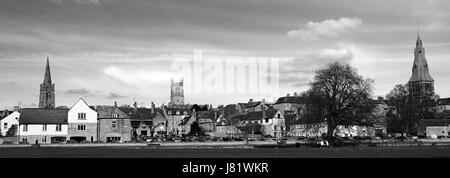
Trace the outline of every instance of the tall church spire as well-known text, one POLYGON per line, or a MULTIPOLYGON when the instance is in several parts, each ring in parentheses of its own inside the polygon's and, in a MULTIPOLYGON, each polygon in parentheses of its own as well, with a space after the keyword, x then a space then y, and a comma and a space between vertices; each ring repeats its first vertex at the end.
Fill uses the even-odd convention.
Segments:
POLYGON ((409 81, 409 82, 426 81, 430 81, 430 82, 434 81, 430 74, 429 75, 429 70, 426 58, 425 57, 425 50, 422 45, 422 43, 419 32, 417 34, 416 47, 414 51, 414 61, 412 69, 412 75, 409 81))
POLYGON ((50 70, 49 59, 47 55, 47 59, 45 71, 43 83, 40 86, 39 106, 39 108, 54 108, 55 106, 55 85, 52 83, 50 70))
POLYGON ((49 61, 49 57, 47 55, 47 61, 45 71, 44 79, 43 83, 47 84, 51 84, 52 83, 50 69, 49 61))
POLYGON ((414 60, 412 68, 412 73, 411 77, 408 82, 409 86, 410 92, 413 96, 421 96, 425 95, 432 96, 434 95, 434 80, 429 73, 429 70, 426 58, 425 57, 425 50, 422 45, 422 43, 419 32, 417 34, 416 46, 414 50, 414 60))

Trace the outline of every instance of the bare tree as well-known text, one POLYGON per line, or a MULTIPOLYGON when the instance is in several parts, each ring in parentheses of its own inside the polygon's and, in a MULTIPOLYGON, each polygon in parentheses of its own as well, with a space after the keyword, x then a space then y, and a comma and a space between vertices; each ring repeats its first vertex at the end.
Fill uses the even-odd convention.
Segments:
POLYGON ((360 113, 364 113, 370 105, 367 105, 368 101, 373 89, 373 79, 366 79, 362 76, 358 74, 356 69, 347 64, 336 62, 328 64, 325 68, 316 71, 313 80, 310 84, 311 87, 309 91, 313 99, 323 110, 328 129, 327 132, 327 139, 332 143, 334 143, 333 134, 338 125, 351 125, 351 124, 363 121, 365 114, 360 113))

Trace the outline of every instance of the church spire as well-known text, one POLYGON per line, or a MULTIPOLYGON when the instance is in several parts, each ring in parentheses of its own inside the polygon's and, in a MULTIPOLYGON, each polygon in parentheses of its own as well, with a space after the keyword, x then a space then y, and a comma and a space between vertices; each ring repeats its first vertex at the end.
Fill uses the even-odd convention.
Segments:
POLYGON ((45 72, 44 79, 43 83, 45 84, 49 84, 51 85, 52 83, 50 69, 49 61, 49 57, 47 55, 47 60, 45 72))
POLYGON ((427 61, 425 57, 425 50, 422 45, 422 43, 419 32, 417 34, 416 47, 414 50, 414 61, 412 69, 412 75, 409 81, 409 82, 426 81, 434 81, 432 77, 430 76, 427 61))

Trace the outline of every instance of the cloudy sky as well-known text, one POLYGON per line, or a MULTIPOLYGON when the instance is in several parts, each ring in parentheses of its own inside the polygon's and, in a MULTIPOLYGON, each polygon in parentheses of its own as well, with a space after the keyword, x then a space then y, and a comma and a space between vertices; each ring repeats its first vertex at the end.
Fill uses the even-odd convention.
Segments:
MULTIPOLYGON (((450 1, 418 0, 375 1, 369 0, 327 0, 192 0, 43 0, 0 0, 0 108, 11 108, 21 101, 23 107, 35 107, 38 102, 39 86, 43 79, 46 56, 50 58, 52 79, 56 86, 56 105, 71 106, 79 97, 84 97, 89 104, 112 104, 115 100, 122 104, 132 104, 134 99, 141 105, 148 105, 152 100, 158 105, 169 102, 169 87, 173 72, 171 66, 172 59, 179 57, 192 58, 194 49, 202 49, 205 55, 215 56, 278 57, 285 59, 280 62, 280 95, 306 90, 314 70, 334 60, 348 62, 358 69, 361 74, 375 80, 375 95, 386 95, 394 85, 407 82, 411 74, 414 47, 418 28, 422 37, 431 74, 435 80, 435 91, 442 97, 450 97, 450 24, 450 1)), ((266 96, 259 94, 186 93, 186 103, 222 104, 244 102, 251 98, 259 99, 266 96)))

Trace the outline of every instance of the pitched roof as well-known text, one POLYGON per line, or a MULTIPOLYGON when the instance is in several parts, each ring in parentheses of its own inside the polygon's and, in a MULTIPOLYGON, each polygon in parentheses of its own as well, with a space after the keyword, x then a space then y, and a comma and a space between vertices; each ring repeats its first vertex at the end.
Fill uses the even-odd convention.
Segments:
POLYGON ((117 107, 115 106, 96 106, 93 108, 97 111, 98 115, 98 119, 107 119, 111 118, 118 119, 128 119, 132 118, 117 107), (118 117, 114 118, 113 115, 114 114, 118 114, 118 117))
POLYGON ((70 110, 66 109, 54 109, 34 108, 23 108, 21 112, 20 117, 19 119, 21 124, 62 124, 67 123, 68 111, 70 110))
POLYGON ((164 116, 164 112, 163 110, 159 108, 155 108, 154 112, 153 113, 151 108, 142 108, 124 107, 119 107, 119 109, 130 116, 132 120, 139 120, 143 121, 148 120, 152 120, 156 115, 157 117, 158 113, 164 116))
POLYGON ((4 111, 0 111, 0 120, 1 120, 9 115, 15 111, 11 111, 5 110, 4 111))
POLYGON ((277 104, 290 103, 301 104, 305 104, 309 103, 308 99, 304 97, 296 96, 286 96, 278 98, 276 102, 274 103, 277 104))
MULTIPOLYGON (((235 116, 232 118, 233 120, 237 119, 238 120, 259 120, 263 119, 262 115, 262 111, 257 111, 253 112, 248 112, 250 113, 235 116)), ((266 110, 266 118, 274 118, 274 117, 278 110, 272 108, 268 108, 270 109, 266 110)))

